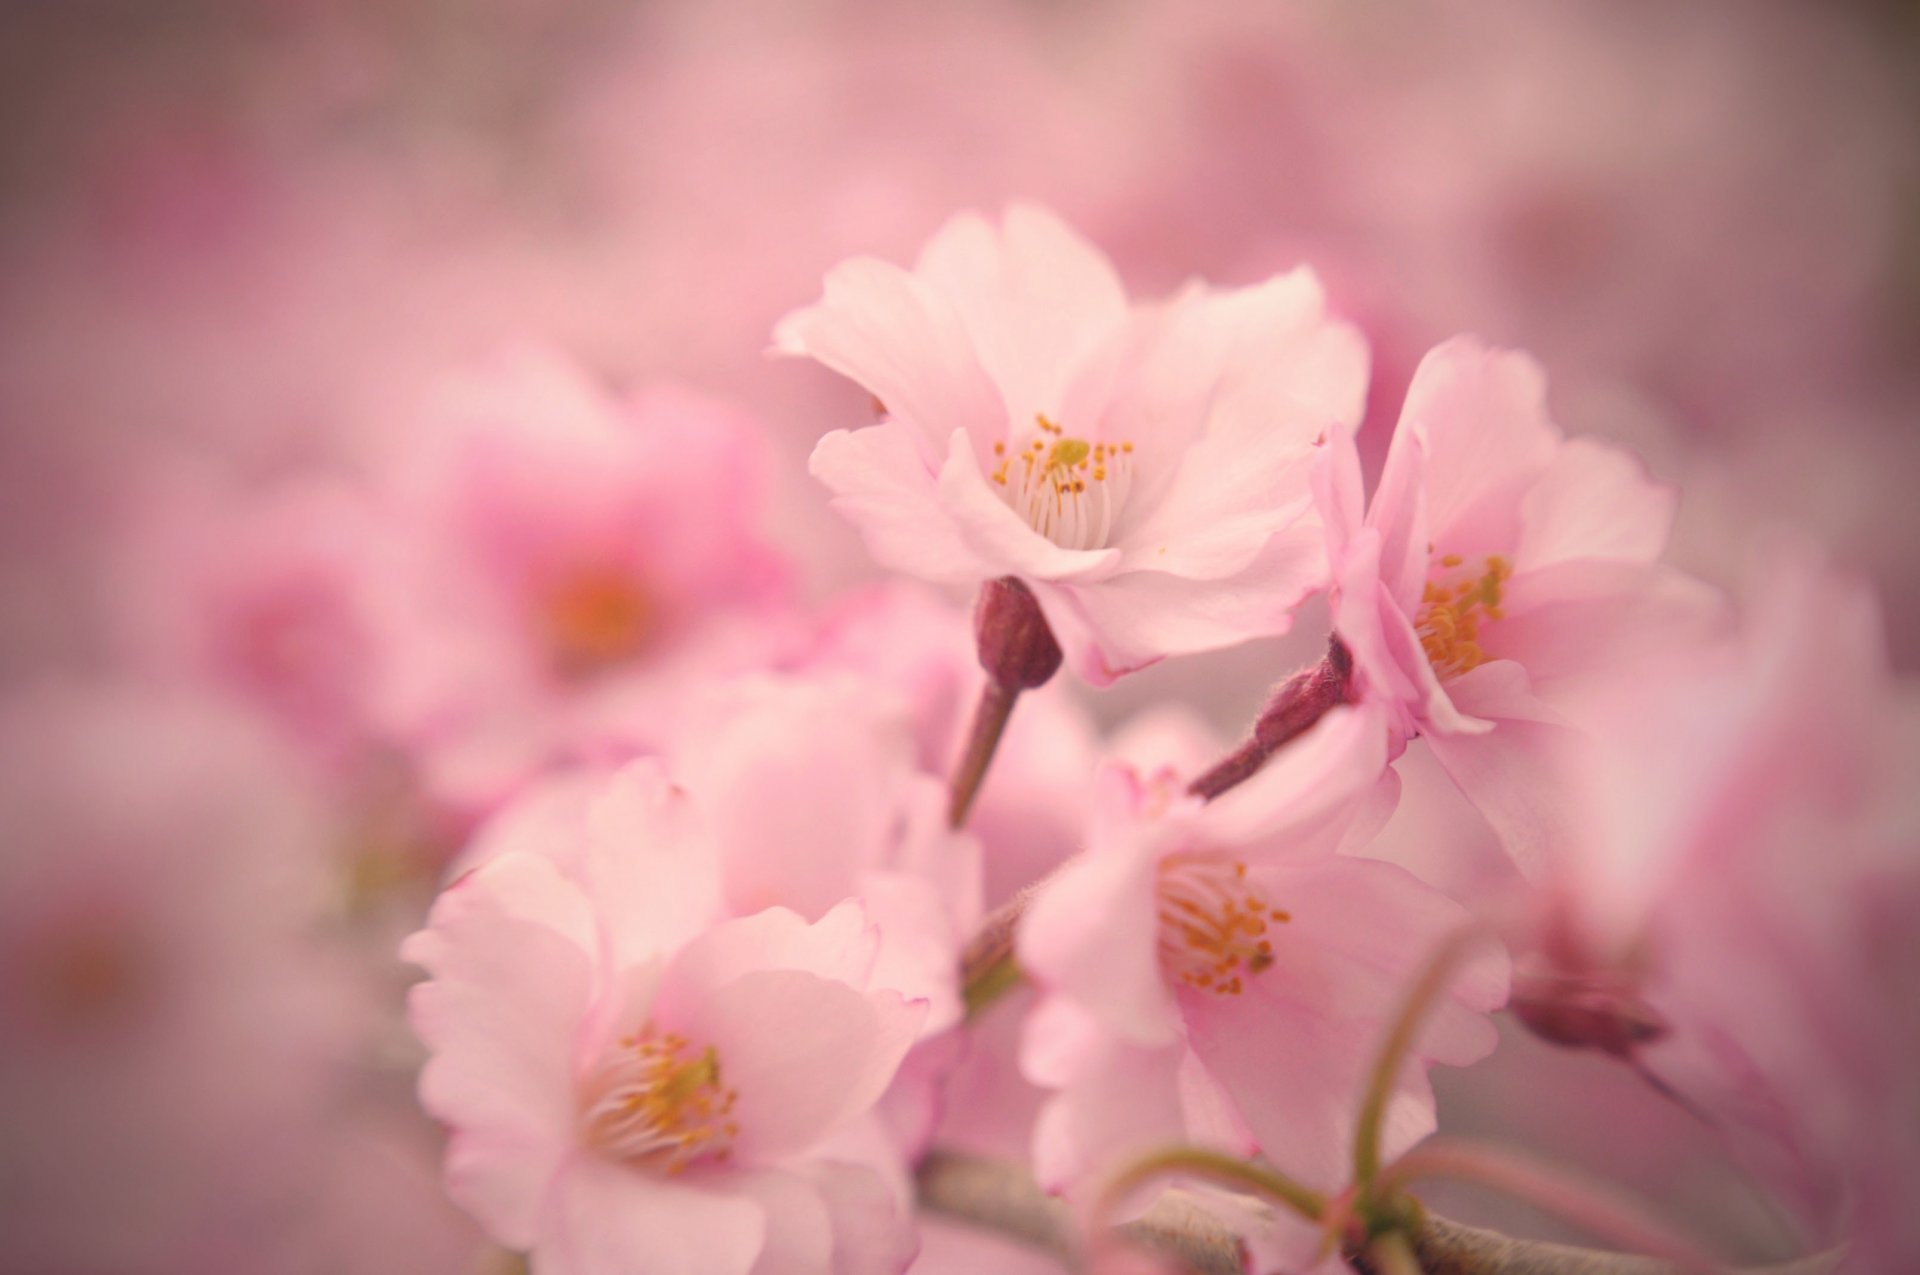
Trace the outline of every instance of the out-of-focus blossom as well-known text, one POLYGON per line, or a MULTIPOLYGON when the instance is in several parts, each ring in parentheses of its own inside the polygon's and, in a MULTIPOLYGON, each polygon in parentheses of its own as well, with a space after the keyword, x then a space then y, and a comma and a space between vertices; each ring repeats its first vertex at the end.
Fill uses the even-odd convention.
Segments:
MULTIPOLYGON (((1920 1056, 1920 1030, 1901 982, 1916 970, 1914 950, 1887 923, 1920 902, 1913 823, 1872 596, 1797 547, 1773 545, 1741 639, 1676 652, 1641 684, 1616 691, 1591 714, 1598 727, 1578 791, 1586 836, 1561 847, 1545 884, 1539 952, 1528 975, 1533 1018, 1568 1034, 1604 1007, 1591 997, 1609 992, 1625 1014, 1643 1006, 1647 1023, 1632 1047, 1665 1082, 1711 1114, 1746 1162, 1790 1205, 1815 1245, 1854 1236, 1864 1270, 1898 1269, 1920 1254, 1920 1237, 1887 1200, 1909 1196, 1920 1176, 1911 1133, 1918 1115, 1911 1079, 1920 1056)), ((1601 1047, 1614 1047, 1603 1022, 1593 1022, 1601 1047)))
POLYGON ((785 1269, 888 1272, 902 1268, 912 1253, 898 1166, 870 1127, 872 1111, 919 1031, 925 1006, 872 986, 877 938, 856 904, 839 905, 811 925, 786 908, 720 922, 709 848, 695 833, 691 804, 656 777, 632 796, 643 809, 636 837, 587 845, 575 876, 544 856, 508 852, 450 886, 404 953, 431 973, 413 995, 412 1022, 433 1053, 420 1082, 423 1104, 450 1127, 447 1189, 499 1242, 532 1253, 539 1270, 613 1274, 634 1269, 727 1272, 785 1269))
POLYGON ((1500 832, 1523 867, 1534 867, 1545 846, 1567 835, 1561 758, 1573 738, 1564 703, 1602 679, 1623 677, 1635 660, 1697 634, 1715 615, 1709 591, 1657 562, 1672 518, 1673 493, 1647 479, 1636 460, 1601 443, 1563 437, 1546 415, 1544 378, 1531 359, 1458 338, 1430 352, 1413 380, 1378 488, 1362 513, 1360 468, 1350 439, 1338 436, 1317 483, 1333 558, 1335 629, 1352 653, 1357 694, 1382 708, 1398 745, 1416 735, 1500 832))
POLYGON ((661 385, 623 401, 607 396, 562 358, 524 347, 439 386, 410 446, 397 452, 396 517, 413 560, 414 604, 400 654, 392 716, 396 735, 421 761, 429 786, 485 806, 537 767, 606 734, 656 741, 667 732, 676 693, 697 675, 748 668, 769 658, 780 631, 786 567, 757 530, 765 459, 753 424, 714 401, 661 385))
MULTIPOLYGON (((1335 852, 1382 774, 1385 732, 1370 711, 1337 708, 1258 775, 1208 804, 1180 797, 1177 782, 1147 786, 1122 769, 1107 771, 1086 854, 1068 866, 1032 905, 1019 935, 1019 959, 1047 994, 1029 1022, 1024 1058, 1028 1075, 1057 1093, 1041 1116, 1033 1152, 1043 1184, 1068 1188, 1162 1142, 1192 1140, 1265 1155, 1285 1172, 1327 1189, 1342 1185, 1368 1062, 1407 981, 1444 937, 1467 922, 1466 911, 1393 865, 1335 852)), ((1467 1064, 1493 1048, 1493 1031, 1483 1016, 1505 999, 1504 961, 1477 963, 1440 1007, 1418 1049, 1423 1060, 1467 1064)), ((1423 1068, 1411 1068, 1389 1103, 1389 1155, 1432 1131, 1435 1116, 1423 1068)))
POLYGON ((394 676, 394 645, 406 600, 397 568, 408 552, 372 497, 343 474, 304 476, 251 493, 196 476, 157 488, 136 544, 119 568, 123 657, 137 667, 210 685, 257 709, 299 747, 332 771, 351 770, 384 745, 380 714, 394 676))
POLYGON ((1164 307, 1130 307, 1110 264, 1048 213, 1016 203, 998 228, 974 213, 954 218, 923 250, 912 272, 871 258, 854 258, 829 273, 822 302, 784 318, 775 335, 779 349, 812 357, 872 390, 887 416, 876 426, 826 435, 811 463, 883 565, 936 581, 976 583, 1013 575, 1032 588, 1077 673, 1098 685, 1167 655, 1211 649, 1286 629, 1292 606, 1319 582, 1324 563, 1310 531, 1308 482, 1315 442, 1335 426, 1356 424, 1364 392, 1365 350, 1354 331, 1325 317, 1319 286, 1305 270, 1232 292, 1192 287, 1164 307))
POLYGON ((284 1228, 304 1213, 302 1190, 361 1013, 342 970, 316 940, 330 899, 321 817, 294 761, 247 719, 181 696, 117 684, 45 685, 20 692, 0 719, 0 911, 0 1212, 7 1220, 9 1262, 35 1270, 107 1269, 140 1272, 295 1269, 284 1228))

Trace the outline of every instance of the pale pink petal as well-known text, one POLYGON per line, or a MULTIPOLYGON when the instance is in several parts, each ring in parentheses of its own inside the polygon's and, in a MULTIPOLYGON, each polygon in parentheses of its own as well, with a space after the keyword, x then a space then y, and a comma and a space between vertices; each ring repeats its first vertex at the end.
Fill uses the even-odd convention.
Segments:
MULTIPOLYGON (((1425 430, 1409 423, 1405 412, 1391 439, 1379 482, 1367 507, 1365 526, 1377 536, 1376 563, 1377 579, 1395 606, 1407 612, 1417 607, 1428 572, 1432 553, 1427 476, 1430 447, 1425 430)), ((1356 452, 1349 481, 1358 480, 1356 452)))
POLYGON ((1491 658, 1518 661, 1542 698, 1584 690, 1603 692, 1606 681, 1646 659, 1706 641, 1725 626, 1729 610, 1723 593, 1673 568, 1657 563, 1563 561, 1537 570, 1521 572, 1506 583, 1502 619, 1482 629, 1482 646, 1491 658))
POLYGON ((1074 672, 1097 687, 1168 656, 1216 650, 1288 631, 1297 604, 1324 582, 1323 537, 1316 527, 1297 526, 1270 537, 1254 559, 1237 574, 1225 579, 1195 580, 1151 569, 1125 572, 1092 584, 1034 582, 1033 588, 1051 622, 1064 613, 1065 618, 1053 625, 1074 672))
POLYGON ((796 1174, 775 1169, 732 1174, 728 1186, 758 1205, 765 1216, 765 1237, 762 1250, 751 1270, 751 1275, 814 1275, 829 1270, 834 1247, 833 1226, 827 1209, 813 1183, 796 1174))
POLYGON ((1353 684, 1364 701, 1377 704, 1388 714, 1390 726, 1401 736, 1410 736, 1419 729, 1413 713, 1423 697, 1423 686, 1395 653, 1404 648, 1404 642, 1389 643, 1388 625, 1405 626, 1406 620, 1379 576, 1379 531, 1367 526, 1356 534, 1339 565, 1333 611, 1333 627, 1353 658, 1353 684))
POLYGON ((1257 848, 1270 855, 1303 855, 1333 848, 1341 840, 1352 817, 1372 795, 1387 764, 1388 732, 1385 713, 1375 706, 1334 707, 1304 734, 1289 743, 1255 775, 1206 804, 1194 820, 1202 840, 1218 845, 1257 848))
POLYGON ((675 774, 701 804, 717 848, 729 911, 742 916, 777 904, 816 918, 853 893, 859 874, 886 866, 912 776, 910 723, 889 702, 855 677, 785 678, 758 675, 717 687, 697 698, 698 725, 683 732, 675 757, 675 774))
POLYGON ((901 1200, 878 1173, 863 1165, 829 1161, 811 1167, 809 1175, 829 1215, 834 1244, 832 1275, 897 1275, 911 1264, 918 1251, 918 1238, 901 1200))
POLYGON ((1095 1050, 1089 1052, 1058 1094, 1046 1101, 1035 1124, 1033 1154, 1035 1174, 1043 1188, 1056 1192, 1076 1186, 1097 1187, 1096 1178, 1118 1170, 1131 1158, 1185 1138, 1177 1079, 1185 1046, 1176 1042, 1152 1049, 1106 1035, 1095 1050))
POLYGON ((776 907, 712 926, 674 957, 672 985, 662 998, 666 1005, 696 999, 750 972, 767 969, 798 970, 865 988, 874 964, 879 938, 860 903, 850 900, 837 905, 811 924, 790 909, 776 907))
POLYGON ((913 431, 898 422, 885 422, 862 429, 834 431, 820 438, 809 461, 811 473, 834 493, 833 505, 859 529, 871 555, 885 567, 936 582, 969 582, 991 577, 997 567, 978 553, 941 506, 935 474, 940 462, 922 454, 929 446, 937 458, 942 448, 920 442, 913 431))
POLYGON ((1008 413, 1023 420, 1034 413, 1059 413, 1075 371, 1128 315, 1125 291, 1108 260, 1050 213, 1030 203, 1011 204, 998 230, 975 212, 953 217, 924 249, 915 268, 918 275, 948 298, 960 315, 982 366, 1002 392, 1008 413))
MULTIPOLYGON (((1232 1098, 1267 1158, 1283 1171, 1319 1188, 1333 1188, 1348 1181, 1354 1123, 1381 1025, 1376 1021, 1335 1019, 1286 997, 1275 968, 1252 980, 1240 998, 1218 998, 1206 993, 1186 993, 1190 1045, 1232 1098)), ((1395 1091, 1389 1104, 1385 1143, 1388 1156, 1397 1154, 1434 1129, 1434 1108, 1423 1071, 1408 1067, 1408 1080, 1395 1091)))
MULTIPOLYGON (((1348 856, 1331 856, 1253 874, 1273 905, 1286 909, 1292 919, 1268 931, 1276 952, 1274 965, 1256 978, 1267 990, 1332 1017, 1385 1022, 1435 952, 1474 922, 1468 910, 1395 864, 1348 856)), ((1418 1038, 1419 1056, 1460 1066, 1476 1061, 1493 1050, 1497 1034, 1486 1015, 1506 1002, 1509 962, 1490 942, 1459 967, 1418 1038)))
MULTIPOLYGON (((1295 496, 1309 496, 1305 477, 1286 472, 1288 462, 1310 462, 1315 445, 1336 428, 1356 428, 1365 394, 1367 353, 1355 329, 1326 319, 1319 283, 1304 268, 1250 287, 1223 291, 1194 286, 1169 306, 1150 347, 1122 368, 1101 433, 1108 440, 1131 440, 1136 446, 1135 494, 1115 529, 1113 541, 1151 553, 1190 530, 1204 526, 1217 539, 1208 515, 1217 514, 1228 527, 1261 514, 1264 505, 1285 510, 1295 496)), ((1194 575, 1180 565, 1161 568, 1194 575)))
POLYGON ((1310 437, 1304 442, 1275 418, 1279 410, 1273 400, 1238 397, 1216 402, 1203 435, 1181 455, 1175 477, 1162 498, 1131 526, 1116 528, 1111 542, 1122 551, 1127 566, 1196 579, 1220 579, 1246 569, 1272 535, 1298 520, 1312 505, 1310 478, 1316 454, 1310 437))
POLYGON ((422 1106, 453 1129, 447 1160, 448 1192, 505 1243, 523 1246, 533 1242, 542 1189, 572 1144, 575 1031, 587 1007, 594 967, 594 922, 585 897, 544 859, 517 854, 497 860, 450 886, 438 899, 426 928, 407 940, 402 955, 428 969, 431 979, 414 987, 408 1003, 412 1027, 432 1052, 419 1082, 422 1106))
POLYGON ((927 1004, 923 1034, 930 1036, 957 1024, 963 1013, 959 982, 960 951, 970 934, 956 932, 944 895, 933 882, 904 873, 868 873, 858 881, 858 895, 880 938, 869 983, 872 987, 896 991, 908 999, 927 1004))
POLYGON ((1537 880, 1550 857, 1584 836, 1580 807, 1572 798, 1570 779, 1573 753, 1581 747, 1578 731, 1545 721, 1510 719, 1500 721, 1491 731, 1475 735, 1431 733, 1425 737, 1435 759, 1494 829, 1522 872, 1537 880))
POLYGON ((765 1244, 767 1225, 763 1208, 750 1197, 730 1193, 718 1179, 709 1182, 692 1175, 676 1181, 587 1154, 578 1154, 553 1181, 539 1222, 540 1244, 530 1256, 533 1275, 694 1275, 748 1275, 765 1244))
POLYGON ((809 356, 862 385, 879 399, 890 415, 907 427, 919 457, 931 468, 954 430, 977 431, 997 437, 1008 419, 1001 395, 979 364, 971 337, 954 302, 938 288, 896 266, 871 258, 854 258, 828 272, 821 302, 782 318, 774 334, 775 347, 785 353, 809 356))
POLYGON ((615 965, 624 968, 677 949, 704 930, 720 916, 720 861, 705 820, 684 792, 670 783, 660 762, 643 758, 611 777, 587 815, 587 863, 615 965))
POLYGON ((739 1093, 735 1114, 741 1128, 733 1149, 742 1163, 764 1163, 805 1151, 838 1126, 870 1109, 890 1083, 917 1035, 926 1010, 891 993, 864 994, 843 983, 800 971, 776 969, 750 972, 695 999, 675 987, 673 1029, 716 1049, 724 1083, 739 1093))
MULTIPOLYGON (((1367 355, 1364 342, 1352 327, 1327 319, 1322 291, 1311 271, 1301 268, 1249 287, 1219 290, 1195 283, 1160 310, 1138 312, 1134 330, 1118 348, 1099 433, 1108 441, 1132 441, 1138 450, 1135 488, 1143 511, 1155 508, 1181 465, 1183 452, 1216 410, 1248 415, 1265 403, 1278 441, 1304 451, 1333 426, 1357 427, 1365 395, 1367 355)), ((1135 519, 1123 518, 1119 531, 1125 535, 1135 519)))
POLYGON ((1523 500, 1521 514, 1522 530, 1513 561, 1518 573, 1569 559, 1599 559, 1649 563, 1664 550, 1677 503, 1677 489, 1653 480, 1637 456, 1588 438, 1573 438, 1561 443, 1544 475, 1523 500))
POLYGON ((1427 535, 1439 552, 1478 558, 1490 553, 1512 553, 1519 540, 1522 501, 1528 488, 1547 471, 1563 438, 1547 417, 1545 375, 1533 358, 1517 352, 1491 349, 1468 338, 1456 338, 1435 348, 1421 361, 1408 390, 1399 430, 1411 430, 1424 439, 1426 453, 1421 476, 1425 496, 1427 535))
POLYGON ((1327 440, 1315 456, 1312 484, 1319 519, 1326 532, 1329 557, 1337 564, 1344 563, 1348 550, 1364 523, 1366 500, 1361 466, 1353 431, 1345 426, 1335 426, 1329 430, 1327 440))
POLYGON ((1130 834, 1116 830, 1117 844, 1105 844, 1096 836, 1092 849, 1063 868, 1040 892, 1026 913, 1018 934, 1018 960, 1023 968, 1044 986, 1061 991, 1087 1007, 1116 1031, 1143 1044, 1162 1044, 1175 1036, 1179 1023, 1160 968, 1156 893, 1158 849, 1148 828, 1130 834))

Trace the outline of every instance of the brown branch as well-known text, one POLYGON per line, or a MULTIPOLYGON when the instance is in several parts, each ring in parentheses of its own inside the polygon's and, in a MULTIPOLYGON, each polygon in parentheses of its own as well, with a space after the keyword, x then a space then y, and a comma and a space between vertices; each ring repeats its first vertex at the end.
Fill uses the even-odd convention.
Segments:
MULTIPOLYGON (((955 1221, 990 1230, 1048 1253, 1076 1271, 1081 1257, 1067 1206, 1042 1192, 1022 1166, 937 1152, 926 1157, 917 1173, 920 1207, 955 1221)), ((1639 1256, 1514 1238, 1424 1213, 1413 1237, 1413 1250, 1424 1275, 1677 1275, 1683 1269, 1670 1262, 1639 1256)), ((1240 1237, 1191 1202, 1171 1194, 1162 1198, 1142 1219, 1119 1228, 1122 1235, 1182 1264, 1197 1275, 1241 1275, 1245 1265, 1240 1237)), ((1838 1267, 1839 1253, 1830 1252, 1779 1265, 1741 1268, 1745 1275, 1828 1275, 1838 1267)), ((1364 1257, 1348 1256, 1355 1270, 1372 1275, 1364 1257)))

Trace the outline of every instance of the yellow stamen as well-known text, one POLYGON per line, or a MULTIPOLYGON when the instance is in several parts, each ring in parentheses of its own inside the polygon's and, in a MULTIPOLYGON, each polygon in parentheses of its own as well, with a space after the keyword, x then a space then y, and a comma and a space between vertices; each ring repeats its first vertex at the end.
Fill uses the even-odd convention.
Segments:
POLYGON ((685 1037, 676 1034, 656 1035, 650 1025, 641 1034, 618 1041, 611 1059, 603 1066, 582 1118, 587 1141, 620 1160, 659 1168, 674 1176, 698 1159, 725 1159, 740 1128, 731 1115, 738 1095, 722 1083, 718 1052, 711 1046, 693 1054, 685 1037))
POLYGON ((1182 984, 1218 995, 1241 995, 1246 979, 1273 966, 1276 956, 1268 934, 1271 924, 1290 922, 1290 913, 1269 907, 1248 881, 1245 863, 1182 854, 1171 857, 1161 864, 1158 890, 1161 964, 1169 977, 1182 984))
MULTIPOLYGON (((1452 584, 1430 580, 1423 590, 1422 607, 1415 625, 1423 650, 1436 673, 1444 680, 1458 677, 1483 663, 1489 658, 1481 644, 1481 623, 1504 618, 1502 608, 1504 584, 1514 574, 1510 562, 1498 554, 1485 558, 1486 570, 1477 578, 1452 584)), ((1465 560, 1458 554, 1447 554, 1438 560, 1443 568, 1456 568, 1465 560)))

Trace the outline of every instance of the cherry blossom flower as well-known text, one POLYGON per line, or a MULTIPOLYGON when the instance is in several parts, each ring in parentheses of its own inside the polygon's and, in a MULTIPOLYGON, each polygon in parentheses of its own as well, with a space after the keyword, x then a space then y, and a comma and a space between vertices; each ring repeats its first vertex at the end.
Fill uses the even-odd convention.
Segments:
POLYGON ((1325 317, 1319 285, 1304 269, 1237 291, 1193 286, 1162 307, 1130 307, 1110 263, 1044 210, 1016 203, 997 227, 974 213, 953 218, 923 250, 912 272, 868 257, 844 262, 828 275, 822 301, 785 317, 775 332, 779 350, 811 357, 867 387, 885 408, 880 424, 825 436, 811 464, 882 565, 941 583, 975 583, 1013 575, 1031 587, 1076 672, 1098 686, 1167 655, 1217 648, 1286 629, 1292 606, 1320 581, 1324 565, 1310 529, 1308 480, 1315 444, 1331 427, 1356 423, 1364 393, 1366 351, 1355 331, 1325 317))
MULTIPOLYGON (((1019 960, 1047 995, 1028 1025, 1024 1062, 1029 1077, 1057 1092, 1039 1119, 1033 1155, 1044 1186, 1070 1188, 1161 1142, 1198 1140, 1245 1154, 1257 1151, 1309 1184, 1334 1189, 1346 1183, 1353 1129, 1371 1056, 1407 982, 1443 938, 1467 922, 1465 910, 1393 865, 1338 852, 1382 775, 1385 731, 1371 711, 1338 707, 1254 778, 1207 804, 1182 796, 1177 775, 1148 784, 1122 768, 1106 771, 1088 847, 1036 898, 1019 933, 1019 960)), ((1505 998, 1504 960, 1475 963, 1440 1007, 1418 1049, 1424 1060, 1471 1063, 1493 1048, 1493 1026, 1482 1017, 1505 998)), ((1414 1068, 1390 1101, 1387 1142, 1391 1155, 1432 1130, 1435 1116, 1423 1069, 1414 1068)))
POLYGON ((593 855, 616 855, 656 834, 663 800, 680 810, 681 831, 701 848, 675 868, 720 916, 747 916, 780 905, 814 922, 846 899, 858 898, 879 931, 876 982, 928 1003, 928 1032, 950 1027, 960 1016, 957 954, 981 915, 981 854, 976 839, 945 827, 943 786, 914 767, 909 726, 898 706, 851 676, 789 677, 759 675, 688 689, 688 720, 661 758, 560 773, 527 787, 479 832, 457 866, 468 869, 513 852, 534 853, 553 862, 571 878, 583 881, 593 855), (676 797, 663 797, 668 774, 676 797))
POLYGON ((720 404, 668 386, 654 386, 623 402, 607 396, 564 360, 534 348, 519 348, 438 386, 413 448, 393 476, 396 513, 413 554, 417 597, 392 711, 396 728, 437 789, 484 807, 541 763, 601 739, 657 739, 671 713, 673 693, 695 673, 744 669, 767 659, 777 644, 785 592, 785 565, 756 531, 764 447, 753 425, 720 404))
POLYGON ((422 1103, 449 1127, 447 1190, 502 1244, 531 1253, 536 1269, 567 1275, 609 1275, 634 1269, 719 1273, 781 1270, 900 1271, 914 1249, 904 1218, 905 1181, 870 1116, 919 1030, 925 1006, 871 986, 877 938, 856 904, 840 904, 811 925, 786 908, 718 922, 712 874, 697 869, 708 850, 692 832, 687 801, 658 781, 644 794, 650 818, 645 837, 587 846, 578 878, 539 855, 504 853, 451 885, 403 953, 431 973, 412 995, 411 1020, 433 1053, 421 1077, 422 1103))
POLYGON ((1565 438, 1546 416, 1544 378, 1530 358, 1458 338, 1430 351, 1413 378, 1378 488, 1362 513, 1360 468, 1350 436, 1338 432, 1316 484, 1330 542, 1335 629, 1351 652, 1359 696, 1384 708, 1397 747, 1416 735, 1500 833, 1523 869, 1536 868, 1544 845, 1567 834, 1560 768, 1575 737, 1566 707, 1647 655, 1698 636, 1719 615, 1711 592, 1658 561, 1671 522, 1675 495, 1649 479, 1634 459, 1598 441, 1565 438))
POLYGON ((1920 1254, 1920 1237, 1886 1201, 1911 1195, 1920 1174, 1909 1131, 1920 1029, 1900 982, 1920 968, 1914 949, 1889 924, 1920 901, 1913 849, 1919 842, 1890 701, 1877 609, 1868 590, 1797 545, 1770 543, 1747 624, 1737 639, 1674 652, 1653 674, 1593 711, 1594 739, 1579 775, 1585 837, 1561 847, 1543 884, 1538 952, 1528 963, 1530 1018, 1573 1042, 1639 1057, 1664 1083, 1710 1113, 1737 1153, 1795 1214, 1812 1245, 1834 1244, 1854 1231, 1896 1270, 1920 1254), (1598 993, 1646 1025, 1638 1034, 1610 1029, 1598 993))
POLYGON ((324 1138, 337 1060, 351 1048, 365 1010, 343 970, 315 940, 329 901, 324 828, 300 766, 258 723, 217 704, 125 683, 62 683, 18 687, 0 717, 0 1089, 0 1213, 7 1218, 9 1262, 24 1269, 171 1272, 296 1269, 284 1226, 306 1213, 307 1151, 324 1138))

